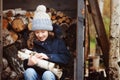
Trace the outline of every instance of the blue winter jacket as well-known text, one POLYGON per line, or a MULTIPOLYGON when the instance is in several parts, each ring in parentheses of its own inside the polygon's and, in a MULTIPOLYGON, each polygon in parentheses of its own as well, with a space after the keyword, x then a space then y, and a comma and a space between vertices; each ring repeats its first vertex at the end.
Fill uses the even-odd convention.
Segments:
POLYGON ((48 39, 43 42, 42 42, 35 40, 34 42, 34 46, 33 50, 39 52, 40 53, 44 53, 49 57, 49 61, 54 62, 60 64, 67 64, 70 58, 70 54, 63 40, 59 38, 56 38, 52 39, 48 38, 48 39))

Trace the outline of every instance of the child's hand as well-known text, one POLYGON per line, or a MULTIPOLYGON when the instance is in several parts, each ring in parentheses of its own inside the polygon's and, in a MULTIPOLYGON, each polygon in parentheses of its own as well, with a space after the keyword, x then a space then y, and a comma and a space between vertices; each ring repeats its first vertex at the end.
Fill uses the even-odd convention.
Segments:
POLYGON ((41 57, 40 53, 37 53, 34 55, 36 58, 40 58, 41 57))
POLYGON ((28 64, 26 65, 31 66, 32 66, 36 64, 37 64, 37 58, 34 56, 30 56, 28 60, 28 64))
POLYGON ((50 58, 45 54, 43 53, 38 54, 40 55, 40 59, 46 59, 46 60, 50 58))

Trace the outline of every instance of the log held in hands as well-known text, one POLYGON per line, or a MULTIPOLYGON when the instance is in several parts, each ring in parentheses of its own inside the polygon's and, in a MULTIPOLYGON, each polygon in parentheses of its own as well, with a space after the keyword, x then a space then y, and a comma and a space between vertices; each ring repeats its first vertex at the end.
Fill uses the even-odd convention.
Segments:
MULTIPOLYGON (((36 66, 37 66, 44 69, 52 71, 57 77, 59 80, 61 78, 63 73, 61 68, 59 67, 60 66, 52 62, 45 60, 41 59, 37 59, 37 63, 38 62, 36 66), (57 66, 57 67, 56 68, 56 66, 57 66)), ((34 52, 27 49, 22 49, 22 51, 18 51, 18 57, 22 60, 28 59, 30 56, 35 54, 38 52, 34 52)))

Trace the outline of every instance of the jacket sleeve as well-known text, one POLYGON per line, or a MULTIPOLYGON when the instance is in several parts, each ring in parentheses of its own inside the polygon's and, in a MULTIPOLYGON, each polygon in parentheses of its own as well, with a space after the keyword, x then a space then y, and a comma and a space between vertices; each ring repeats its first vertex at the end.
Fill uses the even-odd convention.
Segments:
POLYGON ((50 61, 60 64, 67 64, 70 58, 70 54, 63 40, 60 39, 57 44, 58 47, 57 48, 56 54, 55 52, 51 54, 47 54, 48 58, 49 56, 49 61, 50 61))

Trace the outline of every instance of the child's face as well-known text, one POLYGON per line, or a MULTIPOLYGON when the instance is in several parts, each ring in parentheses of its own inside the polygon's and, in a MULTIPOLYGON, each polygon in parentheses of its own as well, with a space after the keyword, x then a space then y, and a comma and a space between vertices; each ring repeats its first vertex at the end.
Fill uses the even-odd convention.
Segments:
POLYGON ((48 35, 48 31, 46 30, 39 30, 35 31, 35 34, 38 40, 41 41, 45 41, 47 39, 48 35))

